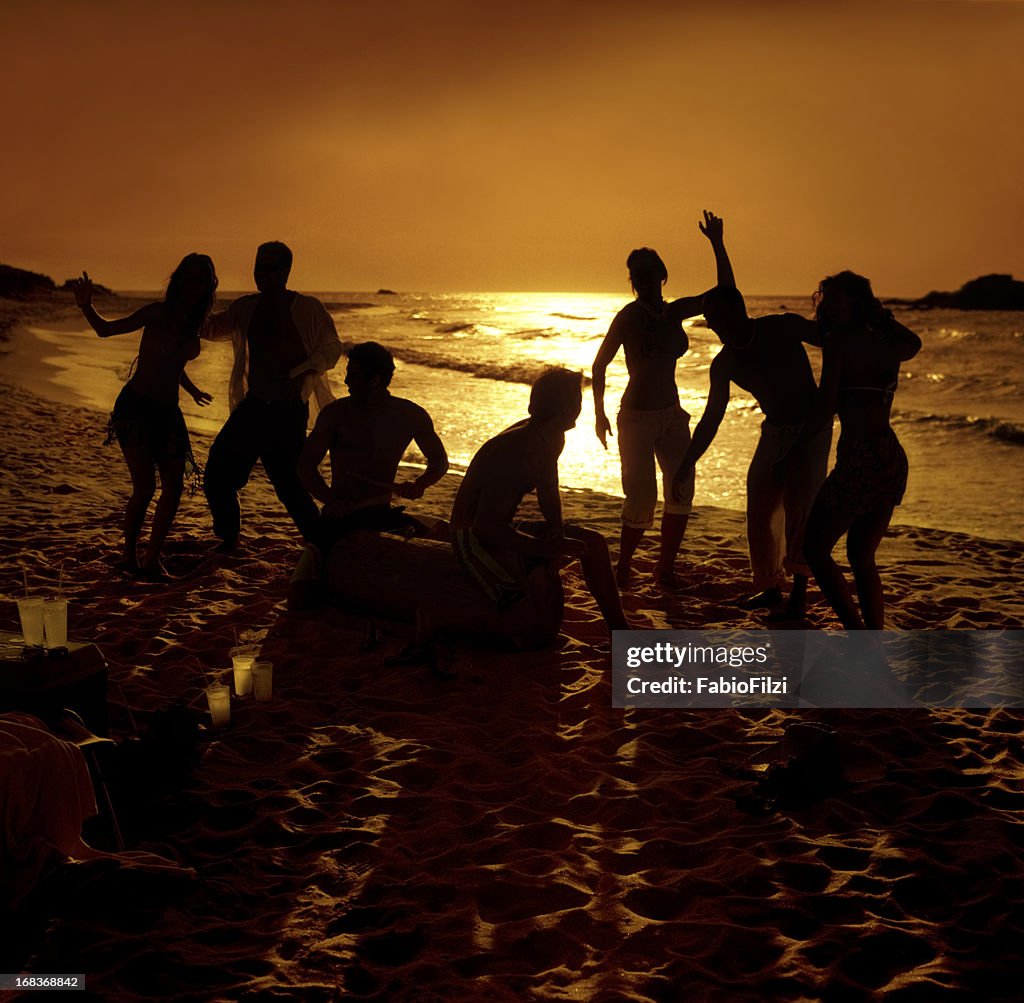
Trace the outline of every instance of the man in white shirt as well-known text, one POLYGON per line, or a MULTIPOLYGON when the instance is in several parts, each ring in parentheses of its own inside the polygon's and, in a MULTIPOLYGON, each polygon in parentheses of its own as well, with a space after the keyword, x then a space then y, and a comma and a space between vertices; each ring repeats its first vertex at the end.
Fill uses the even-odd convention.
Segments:
POLYGON ((340 359, 342 349, 333 320, 321 302, 286 288, 293 255, 287 246, 277 241, 259 245, 253 270, 258 293, 240 297, 224 311, 211 317, 204 336, 215 340, 231 338, 235 353, 229 389, 231 415, 212 445, 203 482, 221 551, 233 552, 239 540, 241 516, 237 493, 246 483, 256 463, 261 461, 276 493, 305 539, 319 516, 317 507, 297 476, 297 464, 305 439, 311 396, 321 408, 333 399, 324 374, 340 359))

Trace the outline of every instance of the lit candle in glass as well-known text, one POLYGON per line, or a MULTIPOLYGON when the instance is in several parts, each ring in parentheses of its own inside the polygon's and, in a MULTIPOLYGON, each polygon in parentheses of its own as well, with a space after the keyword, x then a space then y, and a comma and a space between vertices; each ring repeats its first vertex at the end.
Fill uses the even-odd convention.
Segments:
POLYGON ((232 657, 234 676, 235 695, 244 696, 252 692, 252 669, 255 658, 249 654, 237 654, 232 657))
POLYGON ((220 727, 228 724, 230 717, 230 689, 226 684, 216 683, 208 686, 206 692, 213 726, 220 727))

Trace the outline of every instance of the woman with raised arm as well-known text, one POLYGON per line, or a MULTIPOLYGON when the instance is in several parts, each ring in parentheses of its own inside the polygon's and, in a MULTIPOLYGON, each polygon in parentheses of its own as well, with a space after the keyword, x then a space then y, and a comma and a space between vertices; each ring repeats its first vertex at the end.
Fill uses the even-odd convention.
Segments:
POLYGON ((884 629, 884 597, 874 556, 897 505, 901 502, 907 482, 908 462, 889 421, 901 363, 914 357, 922 345, 919 337, 893 320, 891 312, 883 308, 867 279, 848 270, 823 279, 815 296, 817 319, 823 335, 822 374, 815 408, 795 449, 818 428, 838 413, 841 429, 835 465, 816 497, 807 525, 804 546, 805 557, 824 596, 846 629, 884 629), (847 535, 847 553, 861 606, 858 612, 844 576, 831 555, 842 534, 847 535))
POLYGON ((167 578, 159 557, 179 504, 187 467, 194 474, 196 466, 182 412, 178 405, 179 384, 201 405, 209 404, 213 396, 198 389, 185 374, 185 364, 200 354, 199 332, 211 311, 218 283, 213 263, 208 256, 194 253, 186 256, 171 275, 163 301, 151 303, 120 320, 106 320, 92 306, 93 286, 86 272, 71 284, 76 300, 86 319, 99 336, 104 338, 143 329, 138 354, 127 382, 115 402, 108 427, 107 443, 118 440, 132 479, 132 493, 125 510, 123 558, 119 566, 150 581, 167 578), (137 554, 137 544, 146 513, 155 492, 157 470, 161 486, 149 541, 140 563, 137 554))
MULTIPOLYGON (((635 300, 617 313, 591 367, 597 435, 605 449, 611 429, 604 404, 606 370, 621 346, 624 350, 628 379, 617 418, 624 499, 620 548, 615 577, 621 589, 629 587, 633 555, 646 530, 653 526, 658 497, 655 461, 662 471, 664 507, 661 528, 660 555, 654 576, 660 585, 675 585, 675 562, 691 511, 694 486, 692 474, 679 497, 673 497, 672 482, 690 443, 689 414, 680 407, 675 379, 676 362, 688 350, 688 338, 682 327, 683 320, 701 313, 704 293, 667 302, 661 294, 669 273, 656 251, 646 247, 633 250, 626 260, 635 300)), ((711 243, 717 264, 717 285, 734 286, 732 270, 724 244, 722 219, 705 210, 699 228, 711 243)))

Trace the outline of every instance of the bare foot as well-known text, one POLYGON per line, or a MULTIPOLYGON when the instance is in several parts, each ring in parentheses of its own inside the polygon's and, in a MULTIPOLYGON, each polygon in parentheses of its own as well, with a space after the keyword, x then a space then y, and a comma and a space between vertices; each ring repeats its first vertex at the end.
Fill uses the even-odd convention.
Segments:
POLYGON ((776 611, 769 614, 765 619, 768 623, 800 622, 806 620, 806 610, 803 603, 793 603, 791 599, 782 610, 776 611))
POLYGON ((681 581, 674 568, 666 568, 658 564, 655 569, 654 576, 655 581, 660 587, 665 588, 674 589, 680 587, 681 581))
POLYGON ((737 603, 739 608, 745 610, 768 609, 779 606, 783 603, 783 596, 780 589, 776 587, 772 587, 744 598, 737 603))
POLYGON ((620 561, 616 566, 615 573, 615 577, 616 583, 620 590, 627 591, 631 589, 632 585, 632 567, 630 562, 624 564, 620 561))
POLYGON ((143 581, 154 582, 166 582, 171 580, 171 576, 157 559, 156 562, 140 564, 137 574, 137 578, 143 581))

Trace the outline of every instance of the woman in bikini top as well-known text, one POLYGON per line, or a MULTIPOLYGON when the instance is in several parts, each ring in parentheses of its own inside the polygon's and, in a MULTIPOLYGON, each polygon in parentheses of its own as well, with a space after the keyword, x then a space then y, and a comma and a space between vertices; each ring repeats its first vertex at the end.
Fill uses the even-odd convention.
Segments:
MULTIPOLYGON (((617 576, 621 587, 628 585, 633 554, 645 531, 640 522, 649 513, 652 521, 657 499, 655 459, 662 468, 664 483, 670 484, 689 441, 688 415, 680 409, 676 375, 676 362, 690 347, 682 321, 703 311, 703 293, 666 302, 662 294, 669 274, 659 254, 647 246, 632 250, 626 262, 635 299, 618 312, 598 350, 592 369, 596 432, 604 449, 612 427, 605 410, 606 369, 622 347, 629 379, 620 403, 620 421, 641 422, 647 429, 650 415, 663 429, 657 442, 645 437, 641 448, 620 446, 623 464, 624 509, 617 576), (668 470, 673 454, 678 454, 674 466, 668 470), (627 472, 627 468, 641 471, 640 476, 627 472)), ((674 565, 689 515, 669 509, 670 499, 666 498, 662 524, 662 537, 656 577, 666 585, 674 580, 674 565)), ((708 239, 715 254, 718 285, 734 286, 732 270, 725 250, 722 219, 705 210, 699 229, 708 239)))
POLYGON ((805 556, 822 591, 846 629, 884 629, 884 598, 874 556, 906 485, 907 459, 889 423, 901 362, 913 358, 922 344, 917 336, 894 321, 873 294, 869 280, 849 271, 823 279, 816 294, 817 318, 824 335, 821 380, 814 413, 800 437, 807 439, 818 426, 838 414, 841 426, 836 465, 817 496, 808 523, 805 539, 805 556), (847 554, 856 579, 860 610, 855 605, 848 585, 831 552, 843 534, 847 534, 847 554))
POLYGON ((899 377, 900 364, 916 355, 921 343, 917 336, 894 320, 891 311, 885 310, 872 292, 869 280, 848 270, 823 280, 815 297, 817 320, 823 336, 823 364, 821 380, 821 402, 831 407, 830 413, 839 416, 843 436, 849 439, 877 438, 891 431, 890 416, 899 377))

